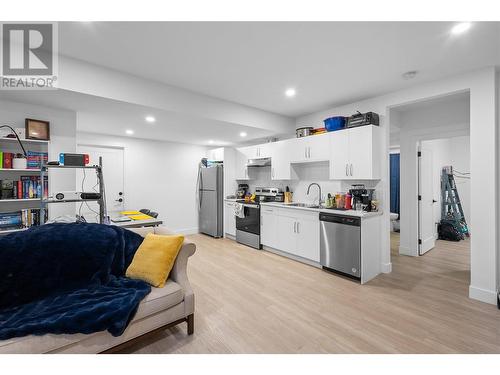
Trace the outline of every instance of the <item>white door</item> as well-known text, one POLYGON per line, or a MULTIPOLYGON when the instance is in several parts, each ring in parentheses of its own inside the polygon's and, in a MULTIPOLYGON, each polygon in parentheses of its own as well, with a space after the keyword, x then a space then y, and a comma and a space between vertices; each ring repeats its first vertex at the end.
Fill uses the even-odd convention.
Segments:
POLYGON ((330 179, 334 179, 341 180, 347 179, 349 175, 349 163, 348 130, 339 130, 341 131, 336 131, 329 134, 330 142, 330 179))
POLYGON ((419 197, 418 206, 419 228, 418 232, 419 236, 419 256, 424 254, 435 246, 435 225, 433 212, 434 210, 433 206, 435 202, 433 195, 433 162, 432 151, 427 149, 421 149, 418 159, 418 193, 419 197))
MULTIPOLYGON (((89 165, 95 165, 99 164, 99 157, 102 157, 103 163, 103 177, 105 190, 107 214, 112 218, 119 216, 119 212, 124 210, 125 204, 124 181, 124 151, 120 148, 103 147, 97 146, 77 145, 77 153, 89 154, 89 165)), ((90 169, 76 169, 76 183, 77 191, 82 190, 88 192, 99 191, 99 187, 97 183, 97 177, 95 171, 90 169)), ((99 207, 97 202, 87 202, 83 204, 76 204, 77 213, 84 216, 88 222, 98 222, 99 207)))

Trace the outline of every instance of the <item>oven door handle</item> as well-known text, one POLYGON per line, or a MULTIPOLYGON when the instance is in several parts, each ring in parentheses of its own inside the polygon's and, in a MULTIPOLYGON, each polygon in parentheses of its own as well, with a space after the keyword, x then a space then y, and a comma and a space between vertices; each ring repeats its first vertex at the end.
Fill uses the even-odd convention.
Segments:
POLYGON ((258 205, 246 204, 242 204, 243 207, 253 208, 257 209, 261 206, 258 205))

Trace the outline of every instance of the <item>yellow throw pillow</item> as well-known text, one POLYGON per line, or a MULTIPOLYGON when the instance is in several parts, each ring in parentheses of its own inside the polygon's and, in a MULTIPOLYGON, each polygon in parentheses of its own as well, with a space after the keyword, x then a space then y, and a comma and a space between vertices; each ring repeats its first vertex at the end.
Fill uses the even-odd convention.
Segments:
POLYGON ((176 258, 184 240, 184 236, 180 235, 157 235, 152 233, 148 233, 142 243, 137 250, 131 263, 127 269, 126 276, 130 278, 139 279, 147 282, 153 286, 158 287, 163 287, 174 264, 176 258))

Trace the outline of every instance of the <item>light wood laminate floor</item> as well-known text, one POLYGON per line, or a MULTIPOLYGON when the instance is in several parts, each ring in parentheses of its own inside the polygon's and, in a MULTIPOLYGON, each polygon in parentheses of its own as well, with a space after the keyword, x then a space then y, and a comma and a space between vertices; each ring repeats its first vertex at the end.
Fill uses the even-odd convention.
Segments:
POLYGON ((265 251, 257 251, 226 239, 215 239, 202 235, 189 236, 197 245, 197 252, 190 260, 188 268, 196 299, 195 334, 187 337, 185 323, 154 335, 124 350, 123 353, 500 353, 500 311, 494 306, 468 299, 469 273, 469 241, 457 243, 438 241, 435 248, 424 256, 418 258, 399 256, 397 250, 399 239, 396 233, 391 237, 393 273, 381 275, 363 286, 355 282, 265 251))

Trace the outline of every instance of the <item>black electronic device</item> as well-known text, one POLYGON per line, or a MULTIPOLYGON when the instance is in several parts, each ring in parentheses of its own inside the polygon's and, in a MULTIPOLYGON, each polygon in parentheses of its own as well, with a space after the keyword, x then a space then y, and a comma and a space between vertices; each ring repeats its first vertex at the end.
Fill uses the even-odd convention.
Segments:
POLYGON ((358 113, 353 115, 348 118, 347 123, 347 128, 349 128, 368 125, 374 125, 379 126, 379 116, 377 113, 371 112, 362 113, 358 111, 358 113))

